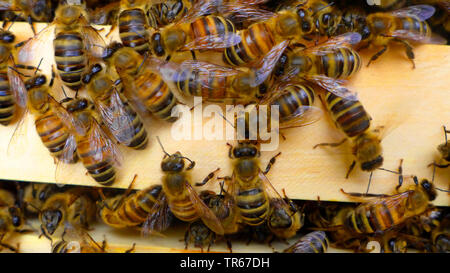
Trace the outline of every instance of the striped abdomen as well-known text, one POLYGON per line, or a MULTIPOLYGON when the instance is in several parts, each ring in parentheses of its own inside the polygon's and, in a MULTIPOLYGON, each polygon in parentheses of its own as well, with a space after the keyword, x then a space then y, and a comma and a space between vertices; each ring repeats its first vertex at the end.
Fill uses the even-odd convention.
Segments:
POLYGON ((263 22, 253 24, 249 27, 247 29, 241 30, 238 33, 241 39, 239 43, 230 47, 226 48, 223 57, 224 62, 234 66, 238 66, 246 64, 261 58, 265 56, 272 48, 276 44, 275 39, 269 25, 263 22))
POLYGON ((190 97, 195 96, 201 96, 204 100, 213 101, 220 101, 226 98, 234 97, 233 96, 230 91, 231 87, 230 81, 233 78, 229 76, 216 74, 214 71, 210 71, 206 74, 205 71, 201 71, 201 73, 197 70, 184 69, 184 70, 174 73, 174 77, 173 81, 178 90, 179 91, 186 96, 190 97))
POLYGON ((171 117, 172 110, 178 103, 177 99, 167 85, 160 76, 148 70, 145 70, 137 76, 135 80, 135 88, 134 92, 138 99, 145 105, 146 109, 154 115, 161 119, 166 121, 173 122, 177 120, 177 117, 171 117))
MULTIPOLYGON (((390 197, 378 201, 362 204, 357 207, 349 213, 346 217, 344 224, 345 227, 352 232, 361 234, 362 233, 367 234, 386 230, 395 226, 403 222, 407 216, 405 213, 406 207, 406 202, 389 202, 389 198, 399 198, 397 197, 390 197)), ((408 199, 403 197, 405 201, 408 199)))
POLYGON ((354 137, 359 135, 365 132, 370 126, 370 121, 371 119, 363 107, 361 103, 357 100, 350 100, 340 97, 328 92, 325 100, 327 108, 333 119, 337 127, 343 130, 344 133, 349 137, 354 137))
POLYGON ((240 189, 236 196, 236 200, 238 208, 240 212, 241 218, 244 222, 249 225, 256 226, 264 223, 268 215, 269 211, 269 203, 266 192, 260 187, 256 188, 243 190, 244 189, 240 189))
POLYGON ((279 117, 280 123, 288 121, 293 118, 299 113, 300 113, 306 110, 301 108, 303 106, 312 106, 314 102, 314 92, 313 88, 306 84, 294 84, 288 86, 281 91, 279 96, 272 100, 270 106, 274 105, 278 105, 279 109, 279 117))
POLYGON ((315 231, 310 233, 309 233, 302 237, 293 245, 284 251, 286 253, 326 253, 329 243, 328 239, 324 231, 315 231))
POLYGON ((120 13, 119 18, 119 30, 120 38, 125 47, 131 47, 141 54, 143 54, 149 50, 148 38, 147 29, 147 19, 145 14, 142 9, 128 9, 120 13))
POLYGON ((5 72, 0 72, 0 124, 7 126, 11 123, 15 116, 16 110, 16 104, 15 99, 10 88, 9 79, 7 74, 5 70, 5 72))
POLYGON ((190 25, 190 34, 191 38, 196 46, 200 46, 209 43, 204 41, 205 37, 211 36, 215 37, 214 40, 220 39, 219 40, 224 43, 230 42, 231 34, 235 33, 235 27, 231 21, 220 16, 209 15, 201 17, 193 21, 190 25))
POLYGON ((341 47, 333 50, 333 53, 329 53, 321 56, 316 56, 315 64, 310 72, 314 74, 324 75, 329 77, 338 79, 341 78, 347 78, 351 76, 360 70, 361 66, 361 59, 359 55, 356 51, 351 48, 347 47, 341 47))
POLYGON ((161 28, 173 22, 177 21, 187 12, 188 8, 183 1, 176 1, 169 0, 162 3, 158 3, 152 4, 147 13, 148 18, 150 26, 154 28, 161 28))
POLYGON ((87 61, 84 42, 80 33, 76 32, 61 32, 56 35, 54 41, 55 61, 59 75, 66 86, 74 90, 78 90, 82 86, 81 77, 85 69, 87 61))
POLYGON ((404 30, 410 33, 418 34, 422 37, 430 37, 431 35, 431 30, 429 26, 426 21, 421 21, 414 17, 404 17, 400 18, 396 18, 396 30, 404 30))
MULTIPOLYGON (((47 110, 46 113, 36 118, 35 122, 36 130, 43 143, 47 148, 50 152, 53 157, 59 158, 64 152, 64 148, 69 137, 69 131, 56 114, 51 110, 47 110)), ((74 154, 74 160, 76 160, 76 154, 74 154)))
POLYGON ((140 191, 128 197, 125 201, 122 206, 120 206, 116 212, 116 215, 119 220, 127 226, 136 226, 142 224, 146 220, 150 213, 153 213, 152 209, 155 204, 156 200, 161 192, 161 185, 150 187, 140 191))
POLYGON ((98 145, 101 147, 93 147, 93 144, 88 132, 88 135, 77 140, 77 149, 78 155, 88 172, 94 179, 94 180, 103 185, 108 185, 112 184, 115 180, 116 176, 116 172, 113 164, 114 160, 111 154, 110 155, 106 146, 106 142, 102 139, 97 139, 98 145))
POLYGON ((186 222, 190 222, 194 221, 199 218, 198 214, 189 196, 190 195, 184 194, 182 198, 177 198, 170 200, 169 201, 169 205, 172 212, 179 220, 186 222))

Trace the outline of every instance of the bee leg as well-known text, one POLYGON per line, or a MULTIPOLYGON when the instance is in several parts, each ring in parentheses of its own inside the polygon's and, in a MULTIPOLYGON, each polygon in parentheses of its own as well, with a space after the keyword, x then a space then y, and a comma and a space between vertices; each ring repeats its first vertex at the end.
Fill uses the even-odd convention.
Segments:
POLYGON ((135 250, 136 243, 133 243, 132 247, 129 249, 124 252, 126 253, 133 253, 135 250))
POLYGON ((192 56, 193 60, 197 60, 196 55, 194 50, 192 50, 190 51, 192 56))
POLYGON ((434 162, 432 164, 431 162, 428 166, 428 167, 433 166, 439 168, 446 168, 450 166, 450 164, 438 164, 434 162))
POLYGON ((335 143, 321 143, 317 144, 312 148, 315 149, 318 147, 322 146, 326 146, 337 147, 341 145, 347 141, 347 138, 345 138, 339 142, 335 143))
POLYGON ((109 32, 107 33, 105 37, 108 38, 115 29, 117 26, 117 25, 115 22, 111 27, 109 32))
POLYGON ((264 172, 262 173, 265 175, 269 172, 271 168, 276 161, 276 157, 277 157, 282 154, 281 153, 280 151, 279 153, 272 157, 269 162, 264 172))
POLYGON ((356 164, 356 161, 353 161, 351 165, 350 165, 345 177, 347 180, 350 174, 353 170, 356 164))
POLYGON ((33 20, 31 16, 28 16, 28 23, 29 23, 34 35, 36 35, 36 31, 35 29, 33 20))
POLYGON ((18 247, 16 248, 8 244, 2 243, 0 243, 0 246, 8 249, 12 251, 17 253, 19 252, 18 247))
POLYGON ((225 238, 227 246, 228 250, 229 248, 230 253, 234 253, 232 251, 232 245, 231 241, 227 238, 225 238))
POLYGON ((189 226, 185 233, 184 238, 185 246, 185 250, 189 249, 188 248, 189 242, 190 226, 189 224, 189 226))
POLYGON ((231 158, 232 158, 232 154, 233 146, 229 143, 226 144, 230 147, 229 148, 228 157, 231 158))
POLYGON ((400 164, 398 168, 399 179, 398 180, 398 186, 396 186, 396 190, 398 191, 398 189, 402 186, 403 182, 403 171, 402 167, 403 159, 400 159, 400 164))
POLYGON ((206 184, 208 182, 214 177, 215 173, 219 171, 220 169, 221 168, 217 168, 217 169, 209 174, 208 175, 202 182, 194 184, 197 186, 202 186, 206 184))
POLYGON ((384 45, 382 49, 372 56, 367 65, 367 67, 369 66, 371 62, 377 60, 387 49, 387 45, 384 45))
POLYGON ((405 47, 407 57, 410 59, 413 65, 413 69, 415 69, 415 64, 414 59, 415 57, 412 46, 406 40, 395 38, 393 40, 403 44, 405 47))
POLYGON ((388 197, 391 195, 381 194, 377 194, 363 193, 349 192, 345 192, 341 187, 340 191, 344 194, 354 197, 388 197))

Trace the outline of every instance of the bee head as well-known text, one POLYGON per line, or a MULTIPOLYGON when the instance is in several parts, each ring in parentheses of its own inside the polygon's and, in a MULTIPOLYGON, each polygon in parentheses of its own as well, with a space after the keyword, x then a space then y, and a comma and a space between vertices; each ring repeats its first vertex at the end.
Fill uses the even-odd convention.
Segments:
POLYGON ((292 221, 291 212, 287 210, 283 207, 274 207, 269 217, 268 225, 272 228, 288 228, 292 225, 292 221))
POLYGON ((42 212, 41 218, 41 222, 46 231, 51 235, 54 233, 62 221, 63 219, 63 214, 60 209, 57 209, 53 210, 46 210, 42 212))
POLYGON ((309 34, 314 30, 314 26, 312 14, 310 10, 302 6, 304 5, 298 5, 296 8, 296 12, 298 17, 300 20, 300 24, 301 30, 303 34, 309 34))
POLYGON ((87 73, 84 74, 82 78, 83 83, 87 84, 90 83, 91 79, 98 73, 102 71, 103 67, 98 63, 91 66, 90 67, 87 73))
POLYGON ((33 14, 33 18, 39 18, 38 22, 39 21, 45 21, 45 20, 51 12, 51 2, 47 0, 35 0, 31 6, 31 13, 33 14))
POLYGON ((260 153, 257 146, 254 144, 250 142, 239 142, 237 146, 233 148, 232 153, 233 158, 252 158, 259 157, 260 153))
POLYGON ((165 55, 164 45, 162 39, 161 34, 158 32, 157 32, 152 35, 150 42, 152 49, 153 53, 157 56, 160 57, 165 55))
POLYGON ((42 86, 46 84, 47 80, 46 76, 41 74, 37 74, 39 75, 36 75, 26 81, 25 82, 25 86, 27 90, 29 90, 34 87, 38 87, 42 86))
POLYGON ((63 103, 68 102, 66 103, 66 107, 67 111, 72 113, 84 110, 88 108, 89 104, 88 100, 84 98, 72 99, 74 98, 66 98, 65 100, 67 101, 61 103, 63 103))
POLYGON ((435 200, 437 196, 437 192, 435 187, 434 184, 426 179, 423 179, 420 183, 421 188, 422 188, 427 195, 429 200, 431 201, 435 200))
POLYGON ((102 58, 103 60, 107 60, 111 58, 118 50, 124 47, 122 43, 114 41, 115 42, 110 43, 104 50, 102 54, 102 58))
POLYGON ((161 167, 164 172, 180 172, 184 170, 185 165, 184 158, 179 151, 174 154, 167 156, 166 154, 161 164, 161 167))
POLYGON ((1 30, 0 33, 0 41, 4 42, 5 43, 10 44, 14 42, 15 40, 15 36, 12 32, 5 30, 1 30))

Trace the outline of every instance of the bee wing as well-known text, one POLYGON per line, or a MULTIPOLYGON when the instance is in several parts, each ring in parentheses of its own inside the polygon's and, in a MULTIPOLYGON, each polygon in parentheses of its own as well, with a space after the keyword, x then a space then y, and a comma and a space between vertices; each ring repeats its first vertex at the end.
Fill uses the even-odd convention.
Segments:
POLYGON ((129 145, 133 139, 135 132, 133 124, 133 120, 131 114, 126 111, 126 107, 123 101, 118 92, 114 89, 111 95, 110 101, 110 105, 105 105, 102 101, 98 100, 94 100, 95 103, 99 111, 106 126, 117 141, 125 145, 129 145))
MULTIPOLYGON (((40 61, 43 52, 48 52, 49 50, 54 51, 53 45, 52 44, 55 37, 55 22, 48 25, 33 37, 28 40, 19 50, 18 59, 20 63, 31 63, 36 64, 40 61)), ((53 52, 51 55, 54 56, 53 52)))
POLYGON ((7 154, 8 156, 12 156, 15 154, 21 154, 27 146, 28 142, 27 141, 28 139, 27 128, 26 124, 28 124, 28 119, 30 116, 28 113, 28 108, 26 107, 21 109, 24 111, 20 111, 22 112, 18 114, 18 120, 15 128, 8 144, 7 150, 7 154))
POLYGON ((281 196, 261 170, 260 170, 258 175, 262 182, 262 184, 267 195, 270 201, 271 206, 275 208, 281 209, 285 209, 286 211, 290 211, 290 207, 287 203, 281 196))
POLYGON ((189 196, 191 201, 196 209, 197 212, 205 225, 217 234, 222 235, 224 234, 224 230, 222 225, 218 218, 216 216, 212 211, 201 199, 198 195, 197 193, 187 181, 186 183, 186 188, 189 193, 189 196))
POLYGON ((23 108, 26 107, 27 101, 27 91, 25 87, 25 85, 20 76, 18 73, 9 67, 8 68, 7 73, 8 75, 10 86, 14 96, 16 102, 19 106, 23 108))
POLYGON ((234 32, 229 32, 225 34, 210 34, 203 36, 198 37, 192 41, 185 44, 180 50, 184 51, 195 50, 210 49, 227 48, 233 46, 237 44, 241 41, 241 37, 238 33, 234 32))
POLYGON ((411 40, 411 41, 430 44, 434 44, 443 45, 447 44, 447 40, 441 36, 434 33, 431 34, 431 36, 424 35, 418 32, 407 30, 395 30, 389 36, 405 39, 411 40))
POLYGON ((55 113, 61 120, 66 127, 73 133, 74 133, 78 135, 84 135, 88 132, 86 132, 86 128, 70 113, 52 96, 48 93, 49 102, 52 108, 52 109, 55 113))
POLYGON ((290 42, 286 40, 276 45, 255 65, 255 80, 253 87, 257 86, 261 84, 270 76, 278 61, 287 47, 290 42))
POLYGON ((435 9, 433 6, 427 5, 413 5, 415 6, 411 6, 389 12, 393 15, 397 17, 414 17, 420 20, 420 21, 424 21, 430 18, 435 13, 435 9))
POLYGON ((153 206, 151 210, 154 213, 150 213, 145 221, 142 226, 141 232, 144 237, 146 237, 151 234, 158 234, 168 229, 172 222, 173 218, 167 199, 166 195, 163 193, 161 193, 153 206))
POLYGON ((325 42, 315 46, 307 48, 300 52, 300 54, 308 54, 308 53, 316 55, 323 55, 335 53, 337 48, 345 46, 349 46, 357 44, 361 41, 361 34, 354 32, 349 32, 329 39, 325 42))
POLYGON ((277 15, 277 14, 267 10, 262 9, 256 6, 257 5, 266 1, 261 1, 255 0, 257 1, 238 1, 226 2, 222 3, 220 8, 222 14, 231 14, 232 21, 235 23, 246 22, 250 22, 265 21, 277 15))
POLYGON ((337 96, 344 98, 348 100, 358 100, 357 96, 342 84, 346 82, 345 81, 332 78, 322 75, 313 75, 309 76, 305 76, 305 79, 319 86, 327 91, 336 95, 337 96))
POLYGON ((87 138, 91 146, 91 150, 94 154, 94 158, 99 161, 104 160, 108 160, 107 157, 111 157, 114 162, 117 166, 120 166, 122 161, 122 156, 120 151, 115 142, 111 140, 98 123, 94 118, 92 118, 91 127, 88 133, 87 138))
POLYGON ((103 54, 103 51, 106 45, 104 40, 102 37, 95 28, 91 26, 86 22, 86 25, 82 27, 82 29, 81 33, 83 37, 83 41, 85 42, 85 46, 91 55, 97 58, 101 58, 103 54))
POLYGON ((306 126, 312 124, 316 122, 322 118, 324 114, 322 109, 314 106, 300 106, 289 118, 285 119, 280 119, 280 129, 284 129, 292 127, 299 127, 306 126))

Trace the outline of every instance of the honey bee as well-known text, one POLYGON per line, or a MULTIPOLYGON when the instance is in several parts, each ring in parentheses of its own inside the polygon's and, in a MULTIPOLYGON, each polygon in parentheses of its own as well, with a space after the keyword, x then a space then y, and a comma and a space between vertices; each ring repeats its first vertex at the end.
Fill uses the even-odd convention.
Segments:
MULTIPOLYGON (((271 200, 283 200, 275 189, 265 175, 269 172, 277 157, 280 153, 272 157, 264 172, 260 168, 260 164, 259 160, 260 154, 257 144, 249 141, 242 141, 234 148, 230 143, 229 158, 234 159, 233 166, 233 172, 232 177, 224 177, 229 185, 229 191, 236 202, 241 220, 244 224, 252 226, 258 226, 265 223, 269 217, 271 212, 270 208, 271 200)), ((277 207, 289 212, 289 206, 284 202, 278 202, 277 207)))
POLYGON ((97 63, 89 67, 88 72, 83 75, 82 81, 86 85, 88 94, 89 94, 101 115, 103 121, 116 140, 120 143, 137 150, 144 149, 148 142, 147 132, 140 117, 127 101, 125 97, 119 93, 115 86, 115 83, 109 74, 108 75, 101 65, 97 63))
POLYGON ((103 6, 96 6, 96 8, 92 10, 89 10, 89 17, 90 21, 88 21, 92 24, 103 25, 112 25, 116 22, 118 14, 120 10, 120 1, 116 1, 118 2, 112 2, 107 4, 103 6))
POLYGON ((442 164, 434 162, 429 165, 430 166, 432 165, 438 168, 446 168, 450 166, 450 163, 448 163, 446 162, 450 162, 450 145, 447 140, 447 135, 450 131, 447 130, 445 126, 443 126, 444 132, 444 136, 445 142, 439 145, 437 148, 441 156, 441 161, 443 160, 448 164, 442 164))
POLYGON ((327 35, 329 38, 334 33, 340 22, 341 17, 340 14, 340 10, 336 6, 334 2, 323 0, 295 0, 293 1, 287 2, 287 4, 282 5, 277 9, 282 10, 292 8, 292 7, 301 8, 306 11, 306 13, 312 22, 313 30, 317 34, 322 36, 327 35))
POLYGON ((164 2, 154 3, 149 7, 147 11, 147 15, 149 22, 150 26, 155 29, 164 27, 170 24, 178 21, 189 12, 188 11, 192 6, 191 1, 187 0, 169 0, 164 2))
POLYGON ((131 192, 132 187, 137 177, 136 175, 132 182, 125 193, 125 194, 112 197, 107 199, 103 197, 102 201, 98 202, 99 210, 99 214, 104 223, 115 228, 137 227, 140 226, 144 235, 150 231, 154 230, 158 232, 166 230, 171 224, 173 216, 165 202, 166 196, 162 190, 162 185, 154 185, 139 191, 132 193, 131 192))
POLYGON ((0 103, 0 124, 6 126, 21 118, 26 110, 26 101, 27 95, 25 86, 20 76, 21 72, 18 72, 16 68, 31 68, 27 66, 16 65, 14 62, 13 55, 16 48, 12 45, 15 40, 15 35, 8 30, 0 29, 0 103))
MULTIPOLYGON (((0 208, 0 250, 6 248, 14 252, 18 252, 20 246, 14 247, 4 242, 9 238, 15 233, 21 233, 30 231, 24 228, 25 221, 22 212, 19 208, 15 206, 5 205, 1 205, 0 208)), ((2 195, 4 193, 0 193, 2 195)))
POLYGON ((0 11, 15 11, 15 17, 13 21, 18 17, 25 17, 29 23, 34 34, 37 34, 34 26, 34 22, 41 22, 50 21, 52 17, 52 1, 46 0, 6 0, 0 2, 0 11))
POLYGON ((321 146, 329 146, 336 147, 350 140, 352 144, 352 152, 355 157, 346 174, 347 179, 358 161, 360 165, 361 170, 370 172, 382 166, 383 162, 380 132, 382 128, 379 127, 372 129, 370 125, 371 118, 359 100, 353 100, 337 96, 331 92, 327 92, 325 96, 325 100, 322 101, 330 114, 336 126, 348 136, 338 143, 321 143, 314 146, 314 148, 321 146))
MULTIPOLYGON (((415 186, 403 192, 393 195, 362 194, 354 193, 347 193, 340 189, 345 194, 356 197, 375 197, 375 199, 364 202, 349 212, 345 217, 343 227, 348 231, 355 234, 375 234, 403 225, 409 218, 422 214, 428 209, 430 202, 436 198, 437 194, 435 186, 425 178, 419 183, 418 179, 414 175, 414 180, 415 186)), ((399 187, 401 183, 399 179, 399 187)))
POLYGON ((407 246, 407 240, 405 239, 400 235, 396 232, 388 232, 382 235, 381 234, 381 239, 378 239, 379 242, 381 247, 380 252, 383 253, 406 253, 408 249, 407 246))
POLYGON ((146 64, 148 61, 134 50, 130 48, 126 47, 119 43, 113 42, 104 50, 103 58, 109 65, 115 68, 121 80, 124 89, 124 93, 134 104, 138 109, 142 109, 151 113, 160 119, 172 122, 177 121, 176 117, 171 116, 175 106, 179 103, 169 87, 158 74, 153 72, 147 68, 146 64))
POLYGON ((263 83, 270 81, 270 74, 284 49, 287 47, 287 40, 275 46, 254 68, 235 69, 199 61, 185 61, 181 64, 177 64, 172 62, 164 62, 155 58, 149 58, 150 69, 159 73, 169 86, 173 86, 172 90, 176 90, 183 96, 200 96, 206 101, 214 101, 246 104, 264 96, 267 91, 267 86, 263 83))
POLYGON ((351 77, 359 71, 361 67, 361 59, 358 53, 350 47, 351 45, 359 43, 361 39, 361 35, 355 32, 351 32, 331 38, 319 45, 307 48, 297 47, 287 51, 282 57, 280 62, 275 70, 276 76, 283 76, 290 78, 294 77, 302 79, 306 76, 322 75, 334 79, 342 79, 351 77))
POLYGON ((191 223, 190 223, 184 237, 185 245, 185 249, 188 249, 189 243, 193 243, 195 247, 200 248, 202 253, 204 247, 207 246, 207 252, 209 252, 211 244, 214 243, 216 237, 215 233, 208 228, 202 221, 196 221, 191 223))
POLYGON ((96 206, 94 201, 85 193, 76 189, 74 190, 69 190, 65 192, 53 194, 44 203, 39 213, 39 218, 41 225, 41 231, 44 236, 51 240, 51 236, 54 236, 57 231, 62 233, 67 223, 77 228, 82 228, 87 230, 91 224, 96 220, 96 206))
POLYGON ((326 253, 329 245, 329 242, 325 232, 321 231, 314 231, 303 236, 296 242, 291 246, 282 252, 289 253, 326 253))
POLYGON ((59 187, 53 184, 39 183, 31 183, 25 187, 23 191, 23 201, 26 211, 34 214, 39 212, 42 207, 44 203, 49 197, 55 193, 60 191, 59 187))
POLYGON ((62 235, 62 239, 52 244, 52 253, 106 253, 106 241, 103 241, 102 245, 100 245, 88 234, 86 230, 78 228, 69 224, 66 224, 62 235))
POLYGON ((342 18, 334 34, 337 35, 343 34, 349 32, 356 32, 361 34, 363 40, 368 38, 370 31, 368 27, 366 22, 367 12, 363 7, 359 6, 350 6, 348 7, 342 7, 342 18))
MULTIPOLYGON (((120 165, 120 160, 121 156, 117 146, 102 129, 98 122, 99 118, 94 109, 94 104, 90 101, 84 98, 67 98, 62 101, 62 107, 57 107, 57 113, 63 122, 70 130, 74 136, 76 145, 72 143, 61 157, 65 159, 73 157, 73 153, 77 152, 79 158, 87 170, 94 180, 102 185, 110 185, 115 181, 116 175, 116 167, 120 165)), ((64 164, 58 164, 56 171, 56 181, 63 180, 61 174, 65 173, 61 167, 64 164)), ((52 103, 59 104, 53 98, 52 103)))
POLYGON ((43 30, 23 44, 19 52, 19 59, 21 63, 28 63, 38 59, 39 54, 48 50, 48 42, 53 41, 54 56, 58 74, 64 84, 71 89, 76 91, 80 89, 82 85, 81 78, 87 67, 89 57, 101 57, 104 41, 96 29, 89 25, 87 11, 82 5, 74 5, 65 3, 61 3, 55 11, 55 19, 43 30))
MULTIPOLYGON (((192 222, 200 218, 207 227, 217 234, 222 235, 224 234, 224 229, 221 223, 214 213, 203 201, 192 187, 189 181, 190 180, 188 171, 194 167, 195 163, 186 157, 184 157, 179 151, 171 155, 166 152, 158 138, 157 138, 165 155, 161 164, 161 167, 164 174, 162 188, 166 195, 168 206, 175 217, 184 222, 192 222), (184 159, 189 161, 190 163, 186 168, 184 159)), ((203 182, 203 184, 214 177, 214 173, 220 169, 217 169, 216 171, 209 174, 203 182)))
MULTIPOLYGON (((238 66, 247 65, 258 60, 267 54, 273 47, 282 42, 287 40, 302 41, 306 36, 314 31, 314 26, 310 12, 301 5, 274 13, 268 17, 262 16, 259 22, 254 23, 247 28, 237 32, 239 42, 231 46, 226 48, 223 57, 224 62, 233 66, 238 66)), ((235 11, 239 12, 240 6, 238 6, 235 11)))
POLYGON ((304 219, 305 215, 292 200, 288 199, 286 195, 284 199, 274 198, 270 199, 270 204, 271 210, 268 216, 267 221, 268 226, 271 231, 276 237, 284 239, 288 239, 296 235, 298 230, 304 225, 304 219))
POLYGON ((371 45, 383 48, 372 56, 368 64, 377 59, 387 50, 389 43, 394 42, 402 44, 405 48, 407 57, 411 60, 414 69, 415 67, 413 49, 409 41, 424 43, 436 43, 438 44, 445 43, 441 37, 432 37, 431 29, 425 20, 431 17, 435 11, 434 7, 427 5, 415 5, 389 12, 380 12, 369 14, 366 19, 368 31, 367 39, 363 39, 363 43, 366 43, 361 48, 371 45))
POLYGON ((445 253, 449 253, 450 251, 450 218, 448 212, 445 217, 441 222, 439 226, 439 228, 434 229, 431 233, 431 239, 433 243, 434 250, 437 252, 445 253))

